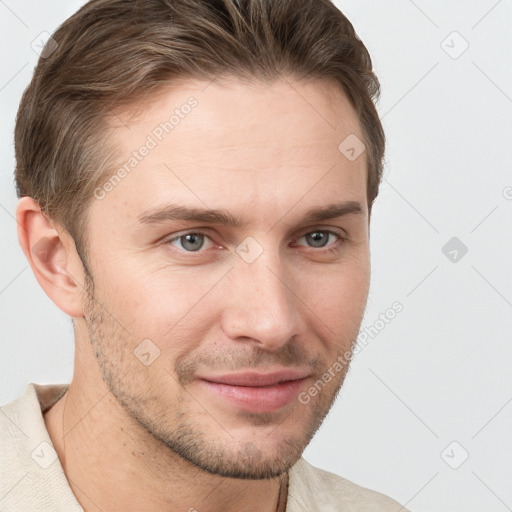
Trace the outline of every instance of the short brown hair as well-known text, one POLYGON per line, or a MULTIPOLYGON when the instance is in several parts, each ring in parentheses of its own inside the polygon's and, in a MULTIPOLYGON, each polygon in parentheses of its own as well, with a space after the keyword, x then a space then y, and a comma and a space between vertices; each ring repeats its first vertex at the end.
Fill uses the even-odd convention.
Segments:
POLYGON ((53 52, 41 55, 33 77, 22 98, 15 126, 16 185, 18 197, 32 196, 48 216, 63 225, 73 238, 86 269, 86 209, 92 199, 94 190, 114 164, 115 149, 108 136, 107 115, 115 109, 145 99, 179 78, 193 78, 208 80, 224 75, 250 80, 272 80, 287 76, 310 79, 331 77, 341 86, 357 113, 365 139, 368 169, 367 194, 369 213, 376 197, 382 177, 385 137, 374 103, 380 93, 379 81, 373 72, 370 55, 349 21, 330 0, 91 0, 60 26, 53 35, 53 52))

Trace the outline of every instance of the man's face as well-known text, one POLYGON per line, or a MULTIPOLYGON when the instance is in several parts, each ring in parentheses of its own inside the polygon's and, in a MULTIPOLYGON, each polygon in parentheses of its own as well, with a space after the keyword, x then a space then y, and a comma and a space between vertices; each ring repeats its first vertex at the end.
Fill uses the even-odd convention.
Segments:
POLYGON ((236 81, 223 84, 192 81, 170 88, 134 119, 120 114, 113 137, 119 145, 125 163, 136 157, 112 183, 97 192, 88 213, 90 268, 94 284, 94 299, 86 302, 85 323, 101 374, 128 421, 144 429, 178 455, 211 473, 242 478, 262 478, 276 476, 295 464, 330 408, 347 372, 348 364, 332 366, 351 347, 358 334, 366 302, 370 277, 366 191, 366 154, 354 160, 337 148, 348 135, 363 139, 356 114, 337 85, 323 81, 244 85, 236 81), (222 219, 183 220, 173 217, 171 207, 218 210, 241 221, 239 225, 225 224, 222 219), (360 203, 361 211, 321 220, 306 220, 307 211, 350 202, 360 203), (177 108, 173 129, 161 128, 177 108), (198 101, 192 108, 182 107, 191 96, 198 101), (316 393, 307 392, 317 382, 316 393))

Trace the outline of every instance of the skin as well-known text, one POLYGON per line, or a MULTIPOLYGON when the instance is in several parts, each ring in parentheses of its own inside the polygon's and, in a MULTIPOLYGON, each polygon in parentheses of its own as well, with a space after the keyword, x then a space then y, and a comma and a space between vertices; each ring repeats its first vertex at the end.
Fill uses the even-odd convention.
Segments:
POLYGON ((141 146, 154 128, 193 95, 199 103, 134 169, 101 200, 93 199, 88 210, 89 266, 93 282, 89 282, 72 240, 62 226, 46 218, 32 198, 21 198, 17 211, 20 243, 40 284, 56 305, 74 319, 76 349, 74 375, 68 391, 43 417, 74 494, 86 511, 250 511, 275 510, 281 479, 301 455, 333 403, 348 369, 347 364, 306 405, 295 399, 273 412, 245 412, 209 391, 194 377, 246 370, 270 371, 278 367, 301 368, 309 373, 299 389, 306 392, 355 341, 363 318, 370 280, 369 219, 366 197, 366 154, 351 162, 337 148, 350 133, 364 140, 356 114, 338 85, 324 80, 244 84, 233 78, 217 84, 192 80, 168 87, 135 114, 126 110, 109 120, 122 162, 141 146), (193 207, 221 208, 247 220, 243 228, 170 220, 149 226, 139 223, 139 214, 169 201, 193 207), (312 224, 301 224, 300 217, 309 208, 350 200, 360 202, 363 212, 312 224), (249 264, 235 250, 250 235, 264 251, 249 264), (150 365, 142 364, 133 351, 146 338, 160 353, 150 365), (173 236, 194 233, 199 229, 208 235, 193 244, 182 238, 169 242, 173 236), (343 242, 321 230, 330 230, 348 238, 343 242), (324 232, 323 246, 310 234, 324 232))

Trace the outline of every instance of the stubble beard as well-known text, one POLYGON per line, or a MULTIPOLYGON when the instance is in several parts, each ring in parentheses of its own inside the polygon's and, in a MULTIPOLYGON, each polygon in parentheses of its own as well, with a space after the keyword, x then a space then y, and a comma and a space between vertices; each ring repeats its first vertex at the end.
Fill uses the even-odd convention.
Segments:
MULTIPOLYGON (((108 305, 102 300, 103 306, 94 297, 94 284, 91 277, 86 276, 85 285, 86 294, 84 316, 91 344, 103 381, 129 418, 155 439, 189 463, 202 470, 219 476, 240 479, 265 479, 278 477, 290 469, 297 461, 319 428, 338 395, 349 368, 349 361, 345 366, 337 383, 326 387, 305 406, 297 400, 289 414, 298 413, 300 417, 308 416, 300 434, 291 435, 286 432, 286 416, 277 421, 273 413, 255 413, 240 411, 236 419, 242 418, 253 427, 275 425, 267 436, 281 435, 279 447, 266 454, 252 439, 238 437, 229 432, 216 421, 212 421, 213 415, 205 418, 218 427, 219 433, 210 433, 201 418, 194 417, 187 409, 187 404, 195 404, 187 392, 182 392, 177 398, 172 410, 162 402, 160 394, 145 378, 146 374, 140 362, 135 358, 128 334, 108 312, 108 305), (218 440, 222 437, 227 439, 223 442, 218 440)), ((315 371, 319 373, 327 368, 326 362, 315 359, 315 371)), ((177 380, 169 378, 175 386, 177 380)))

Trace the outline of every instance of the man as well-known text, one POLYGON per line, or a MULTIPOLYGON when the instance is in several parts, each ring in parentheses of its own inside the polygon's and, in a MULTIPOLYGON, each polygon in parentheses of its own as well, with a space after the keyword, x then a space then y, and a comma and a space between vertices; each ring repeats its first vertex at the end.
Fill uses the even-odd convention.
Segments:
POLYGON ((365 308, 370 279, 369 220, 383 170, 384 134, 373 103, 380 89, 368 54, 349 22, 329 0, 91 0, 63 24, 49 40, 20 106, 15 132, 18 235, 21 246, 40 285, 56 305, 73 319, 76 349, 73 379, 69 385, 29 385, 23 396, 1 409, 3 510, 32 511, 289 511, 404 511, 396 501, 309 465, 301 455, 329 410, 345 378, 365 308))

